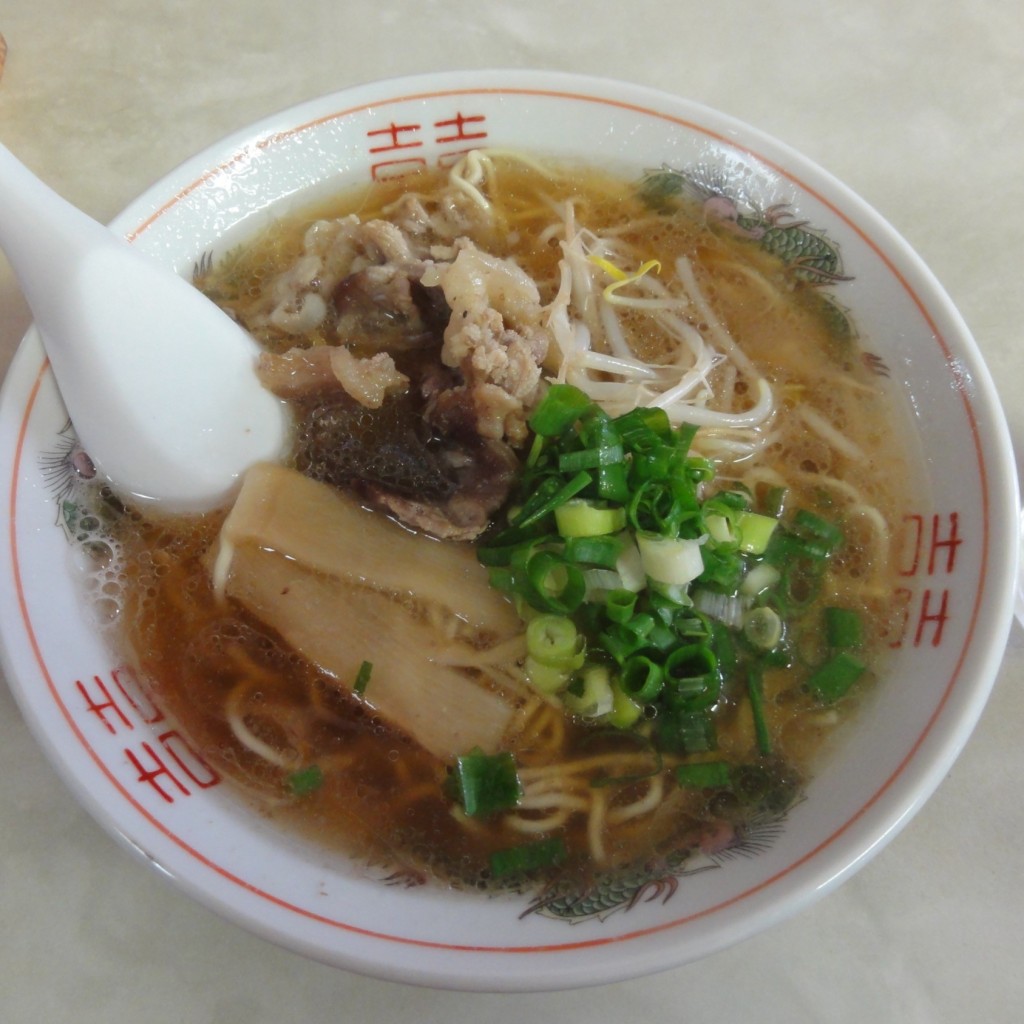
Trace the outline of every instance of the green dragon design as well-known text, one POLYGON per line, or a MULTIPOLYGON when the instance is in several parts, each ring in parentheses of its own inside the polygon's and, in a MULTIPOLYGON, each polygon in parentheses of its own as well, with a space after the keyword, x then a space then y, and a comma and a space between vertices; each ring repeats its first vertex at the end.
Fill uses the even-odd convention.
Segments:
MULTIPOLYGON (((795 284, 816 288, 851 280, 845 273, 838 245, 823 232, 792 216, 789 204, 780 203, 762 207, 746 194, 745 190, 728 179, 722 168, 700 164, 688 170, 674 169, 666 165, 646 172, 639 183, 639 197, 651 209, 664 214, 674 212, 680 199, 698 201, 710 226, 749 241, 779 260, 787 277, 795 284)), ((850 341, 857 335, 847 311, 830 294, 819 292, 813 299, 837 340, 850 341)))
POLYGON ((603 875, 586 888, 565 889, 555 885, 538 893, 520 916, 539 915, 576 924, 588 921, 607 919, 612 913, 629 911, 641 903, 658 901, 665 903, 675 895, 683 879, 720 868, 733 859, 756 857, 771 847, 785 828, 786 814, 766 813, 740 828, 708 833, 695 845, 679 849, 645 864, 622 872, 603 875))

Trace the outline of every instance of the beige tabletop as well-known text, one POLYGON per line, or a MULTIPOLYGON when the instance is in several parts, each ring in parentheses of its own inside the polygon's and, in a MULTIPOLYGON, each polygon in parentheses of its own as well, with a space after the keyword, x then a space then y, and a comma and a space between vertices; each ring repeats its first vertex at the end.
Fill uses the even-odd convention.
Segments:
MULTIPOLYGON (((0 140, 66 197, 99 219, 109 219, 146 186, 208 143, 286 105, 370 79, 420 71, 489 66, 555 68, 632 80, 697 100, 756 125, 793 145, 840 177, 894 224, 942 280, 973 331, 996 380, 1016 442, 1024 438, 1024 9, 1020 0, 775 2, 668 0, 419 0, 0 0, 0 29, 9 47, 0 90, 0 140)), ((992 700, 948 780, 898 838, 843 887, 775 929, 696 964, 638 981, 575 992, 521 997, 429 991, 371 980, 311 962, 246 933, 181 894, 122 850, 78 807, 30 736, 5 685, 0 688, 0 1019, 8 1024, 215 1022, 415 1021, 419 1024, 648 1021, 869 1022, 1006 1022, 1024 1020, 1024 633, 1014 628, 992 700)), ((0 256, 0 373, 30 322, 27 307, 0 256)))

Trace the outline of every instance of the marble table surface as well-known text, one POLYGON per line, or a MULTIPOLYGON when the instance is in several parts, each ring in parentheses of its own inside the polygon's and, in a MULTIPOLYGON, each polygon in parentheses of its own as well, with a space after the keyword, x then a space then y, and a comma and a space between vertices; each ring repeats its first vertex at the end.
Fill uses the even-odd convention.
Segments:
MULTIPOLYGON (((369 0, 0 0, 0 29, 9 47, 0 88, 0 139, 68 199, 103 221, 188 156, 225 134, 292 103, 370 79, 430 70, 492 66, 554 68, 626 79, 687 96, 759 126, 821 163, 886 216, 937 273, 968 322, 995 378, 1018 449, 1024 441, 1024 7, 1018 0, 809 2, 495 0, 491 3, 369 0)), ((644 979, 575 992, 515 997, 425 990, 361 977, 311 962, 246 933, 180 894, 122 851, 76 804, 31 738, 8 689, 0 684, 0 1015, 5 1024, 147 1022, 410 1021, 445 1024, 694 1020, 788 1024, 804 1022, 1009 1022, 1024 1019, 1024 800, 1024 631, 1014 627, 989 707, 946 781, 899 837, 845 885, 783 925, 698 963, 644 979)), ((0 256, 0 374, 31 320, 12 274, 0 256)))

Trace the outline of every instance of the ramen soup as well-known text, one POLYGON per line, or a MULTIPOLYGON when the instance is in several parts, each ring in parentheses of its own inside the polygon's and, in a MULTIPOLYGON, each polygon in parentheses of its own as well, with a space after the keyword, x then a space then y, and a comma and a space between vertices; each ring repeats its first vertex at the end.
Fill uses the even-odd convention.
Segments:
POLYGON ((124 575, 119 642, 207 759, 270 814, 394 878, 482 888, 537 886, 539 892, 586 893, 597 881, 739 847, 796 802, 824 742, 871 689, 885 645, 894 539, 908 474, 882 384, 840 303, 843 269, 829 239, 779 211, 750 208, 699 175, 664 169, 627 181, 597 170, 543 165, 518 155, 478 151, 449 169, 378 183, 269 229, 261 239, 197 268, 196 282, 262 343, 261 377, 295 412, 294 446, 286 463, 252 468, 232 509, 203 517, 167 518, 114 509, 109 526, 124 575))

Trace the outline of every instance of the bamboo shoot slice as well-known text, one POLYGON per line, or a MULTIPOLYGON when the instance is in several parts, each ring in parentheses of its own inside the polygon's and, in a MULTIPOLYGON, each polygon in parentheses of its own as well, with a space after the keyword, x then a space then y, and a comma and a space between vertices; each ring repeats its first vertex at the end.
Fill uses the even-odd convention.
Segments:
POLYGON ((269 463, 255 465, 247 472, 237 500, 221 531, 223 562, 229 561, 232 547, 248 542, 283 553, 313 570, 389 593, 408 595, 419 603, 446 608, 473 629, 506 639, 522 629, 511 602, 488 585, 486 572, 479 564, 471 544, 439 540, 407 530, 381 513, 370 511, 334 488, 308 478, 292 469, 269 463))
POLYGON ((461 671, 434 660, 443 650, 436 631, 388 595, 320 574, 276 552, 246 544, 236 547, 226 582, 226 592, 265 623, 271 625, 287 644, 351 692, 362 662, 372 663, 371 677, 362 697, 366 704, 442 760, 450 761, 478 746, 486 752, 498 751, 516 713, 515 703, 461 671))

